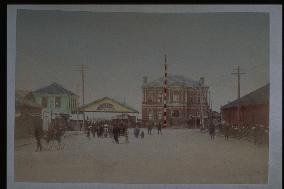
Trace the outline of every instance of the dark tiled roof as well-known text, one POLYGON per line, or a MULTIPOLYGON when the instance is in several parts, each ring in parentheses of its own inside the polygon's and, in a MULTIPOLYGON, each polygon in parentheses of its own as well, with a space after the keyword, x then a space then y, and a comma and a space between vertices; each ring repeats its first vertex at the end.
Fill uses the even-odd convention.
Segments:
POLYGON ((63 94, 76 95, 71 91, 66 89, 59 84, 58 84, 54 82, 55 83, 53 83, 50 85, 39 89, 35 91, 34 92, 34 93, 47 94, 63 94))
POLYGON ((236 100, 229 103, 223 106, 222 105, 222 109, 230 108, 233 107, 237 107, 238 105, 239 104, 243 106, 249 105, 264 104, 269 103, 269 84, 266 85, 244 96, 239 99, 241 100, 236 100))
MULTIPOLYGON (((198 87, 199 85, 199 81, 196 81, 189 78, 183 77, 185 76, 177 75, 170 75, 170 73, 167 77, 168 86, 183 86, 194 87, 198 87)), ((143 87, 163 87, 164 81, 164 77, 161 77, 157 79, 145 84, 143 84, 143 87)))

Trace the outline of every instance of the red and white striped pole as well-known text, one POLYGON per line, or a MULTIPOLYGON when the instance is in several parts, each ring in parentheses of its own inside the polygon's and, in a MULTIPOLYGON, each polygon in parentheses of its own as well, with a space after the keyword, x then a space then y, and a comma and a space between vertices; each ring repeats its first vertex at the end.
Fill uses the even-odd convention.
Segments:
POLYGON ((165 68, 164 72, 165 70, 164 77, 164 111, 163 118, 164 122, 163 127, 167 127, 167 91, 168 93, 167 88, 167 55, 165 55, 165 59, 164 70, 165 68))

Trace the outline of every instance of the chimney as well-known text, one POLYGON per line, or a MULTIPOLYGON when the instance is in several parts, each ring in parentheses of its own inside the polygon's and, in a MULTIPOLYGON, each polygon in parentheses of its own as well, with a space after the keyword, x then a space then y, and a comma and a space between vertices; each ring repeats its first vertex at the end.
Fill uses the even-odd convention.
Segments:
POLYGON ((143 85, 147 84, 147 77, 145 75, 143 78, 143 85))
POLYGON ((204 77, 200 77, 200 78, 199 82, 201 86, 204 85, 204 77))

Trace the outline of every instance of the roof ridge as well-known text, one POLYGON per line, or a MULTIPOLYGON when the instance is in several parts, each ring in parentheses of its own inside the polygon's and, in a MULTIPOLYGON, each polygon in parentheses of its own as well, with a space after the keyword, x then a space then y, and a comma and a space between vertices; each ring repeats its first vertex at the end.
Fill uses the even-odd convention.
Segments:
MULTIPOLYGON (((175 83, 179 83, 180 85, 184 85, 193 86, 193 87, 199 84, 199 81, 185 76, 181 74, 168 74, 168 85, 174 84, 175 83)), ((159 77, 145 84, 142 85, 145 86, 152 86, 150 85, 159 86, 163 86, 163 81, 164 77, 162 76, 159 77)))
POLYGON ((67 89, 60 84, 56 82, 52 82, 52 83, 46 86, 45 86, 31 92, 37 93, 41 93, 58 94, 67 94, 65 93, 75 95, 75 93, 71 92, 73 91, 67 89))
POLYGON ((240 99, 236 99, 228 103, 221 107, 225 108, 230 107, 234 107, 235 105, 235 103, 246 103, 244 102, 248 99, 246 98, 252 97, 256 95, 260 98, 262 98, 258 95, 257 94, 261 92, 266 92, 264 93, 268 92, 268 101, 269 99, 269 90, 270 84, 268 83, 263 86, 256 89, 240 97, 240 99), (267 90, 267 91, 265 90, 266 88, 267 90))

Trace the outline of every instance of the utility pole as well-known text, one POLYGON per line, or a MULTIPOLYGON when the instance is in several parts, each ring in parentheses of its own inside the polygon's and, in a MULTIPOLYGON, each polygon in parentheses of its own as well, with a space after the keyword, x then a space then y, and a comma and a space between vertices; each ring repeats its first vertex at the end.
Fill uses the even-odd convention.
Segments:
MULTIPOLYGON (((85 75, 88 68, 86 65, 82 64, 80 65, 73 65, 78 67, 76 68, 80 68, 77 70, 73 70, 75 71, 79 71, 81 73, 82 87, 82 106, 86 105, 85 104, 85 75)), ((85 127, 85 112, 83 112, 83 130, 85 127)))
POLYGON ((199 88, 200 92, 200 120, 202 131, 204 129, 203 114, 203 106, 202 108, 203 104, 202 105, 203 101, 203 97, 201 83, 200 84, 199 88))
POLYGON ((247 73, 241 73, 240 70, 239 64, 237 67, 237 70, 235 69, 233 69, 237 71, 235 72, 231 73, 234 75, 237 75, 237 94, 238 96, 237 95, 238 100, 237 115, 238 128, 240 125, 240 75, 245 74, 247 73))
MULTIPOLYGON (((80 128, 79 119, 78 112, 79 114, 79 103, 76 98, 76 105, 75 103, 76 108, 77 122, 77 127, 80 128)), ((77 84, 76 87, 76 93, 79 94, 79 84, 77 84)))

